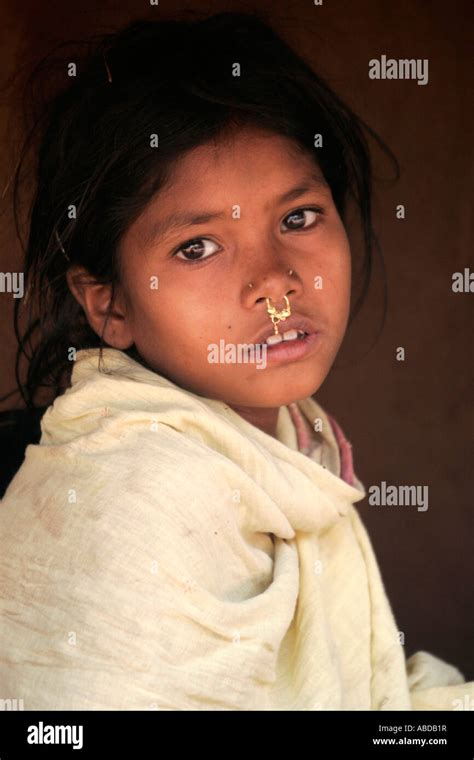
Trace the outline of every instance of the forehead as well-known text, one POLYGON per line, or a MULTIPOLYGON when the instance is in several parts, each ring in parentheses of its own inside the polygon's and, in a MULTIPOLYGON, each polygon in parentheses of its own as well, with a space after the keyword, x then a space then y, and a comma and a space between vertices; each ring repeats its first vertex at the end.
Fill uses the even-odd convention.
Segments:
POLYGON ((208 197, 210 192, 221 190, 256 192, 261 187, 272 186, 297 179, 310 170, 319 174, 322 181, 324 178, 313 157, 291 139, 262 129, 248 127, 235 132, 226 133, 209 142, 190 151, 176 163, 169 186, 163 190, 170 194, 178 188, 187 193, 195 194, 200 191, 205 191, 208 197), (214 184, 212 189, 208 186, 211 179, 214 184), (257 181, 257 185, 249 185, 250 181, 257 181))
POLYGON ((235 132, 229 132, 189 151, 175 162, 169 180, 150 203, 129 231, 125 239, 132 239, 141 246, 149 245, 163 229, 162 222, 183 212, 229 209, 236 204, 249 208, 259 204, 265 212, 275 203, 275 199, 295 187, 317 182, 320 191, 330 194, 330 190, 315 159, 291 139, 260 129, 246 128, 235 132))

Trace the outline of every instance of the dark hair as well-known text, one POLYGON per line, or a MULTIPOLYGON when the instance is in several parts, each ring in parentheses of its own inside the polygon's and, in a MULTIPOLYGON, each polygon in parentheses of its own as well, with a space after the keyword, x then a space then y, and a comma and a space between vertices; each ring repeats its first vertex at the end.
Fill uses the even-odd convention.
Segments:
MULTIPOLYGON (((379 136, 348 108, 319 76, 283 41, 260 14, 224 13, 197 20, 135 21, 116 33, 100 35, 81 65, 80 75, 47 103, 23 147, 14 182, 14 213, 18 232, 17 203, 19 177, 30 136, 39 136, 38 164, 24 268, 29 317, 23 336, 19 334, 19 303, 15 300, 14 325, 18 343, 15 371, 18 387, 27 407, 34 407, 34 397, 40 387, 54 387, 57 395, 65 390, 60 381, 72 370, 67 348, 101 348, 107 345, 90 327, 83 310, 70 291, 65 276, 70 262, 82 265, 99 281, 112 284, 112 295, 120 277, 119 244, 122 236, 171 175, 173 162, 187 151, 221 135, 234 126, 259 126, 292 139, 313 156, 330 186, 335 204, 343 222, 349 198, 356 203, 363 231, 364 259, 362 288, 349 317, 351 322, 362 304, 370 284, 373 245, 382 255, 371 222, 372 166, 364 130, 371 134, 400 171, 395 157, 379 136), (20 381, 20 360, 23 353, 29 363, 24 388, 20 381), (150 149, 150 134, 159 134, 159 150, 150 149), (323 135, 323 147, 314 148, 314 133, 323 135), (241 64, 241 76, 232 76, 232 64, 241 64), (68 218, 68 206, 76 205, 77 218, 68 218), (37 330, 40 339, 32 350, 32 338, 37 330), (34 301, 40 311, 34 319, 34 301)), ((134 346, 124 352, 145 365, 134 346)), ((386 313, 386 283, 384 274, 385 309, 386 313)))

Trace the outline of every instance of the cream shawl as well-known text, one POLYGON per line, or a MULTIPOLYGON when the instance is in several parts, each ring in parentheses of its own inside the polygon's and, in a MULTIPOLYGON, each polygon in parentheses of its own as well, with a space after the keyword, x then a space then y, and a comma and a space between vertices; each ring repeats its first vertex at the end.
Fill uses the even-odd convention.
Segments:
POLYGON ((98 350, 78 351, 70 388, 44 413, 40 445, 28 445, 24 462, 0 504, 0 699, 23 699, 24 709, 318 710, 473 709, 474 682, 465 683, 458 669, 423 651, 406 660, 371 544, 354 504, 364 498, 363 484, 351 485, 339 477, 339 449, 326 413, 312 397, 295 403, 312 428, 320 417, 323 432, 315 434, 313 456, 299 452, 294 425, 287 407, 281 407, 276 439, 247 422, 224 403, 192 394, 113 349, 105 349, 105 372, 98 369, 98 350))

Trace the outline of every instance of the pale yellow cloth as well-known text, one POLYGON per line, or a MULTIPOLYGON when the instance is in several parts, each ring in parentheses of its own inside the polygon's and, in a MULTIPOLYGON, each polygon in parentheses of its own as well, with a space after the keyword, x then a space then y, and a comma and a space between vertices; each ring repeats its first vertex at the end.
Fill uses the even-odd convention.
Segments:
POLYGON ((40 445, 29 445, 24 462, 0 504, 0 699, 23 699, 25 709, 114 709, 315 710, 466 709, 474 697, 474 683, 464 683, 460 671, 427 653, 417 652, 407 663, 367 533, 354 505, 365 493, 338 478, 338 447, 323 409, 311 398, 296 403, 311 423, 319 416, 323 421, 322 446, 315 454, 323 464, 299 452, 287 408, 280 409, 278 440, 257 429, 221 402, 191 394, 111 348, 103 354, 108 375, 98 371, 98 350, 79 351, 73 372, 71 388, 44 413, 40 445))

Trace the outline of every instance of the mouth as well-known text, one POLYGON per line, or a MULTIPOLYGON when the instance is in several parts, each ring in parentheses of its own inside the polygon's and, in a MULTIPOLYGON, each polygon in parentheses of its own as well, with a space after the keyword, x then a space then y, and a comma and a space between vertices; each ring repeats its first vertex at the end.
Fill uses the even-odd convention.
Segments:
POLYGON ((275 334, 273 327, 271 326, 260 333, 255 342, 260 345, 265 347, 267 362, 271 364, 293 362, 305 358, 319 347, 321 343, 321 333, 309 318, 293 315, 289 318, 279 323, 279 333, 275 334))
POLYGON ((284 342, 291 342, 297 340, 302 340, 307 337, 309 333, 303 330, 297 329, 289 329, 282 333, 270 335, 266 340, 266 346, 272 346, 277 345, 284 342))
POLYGON ((317 330, 312 321, 305 317, 301 317, 294 315, 288 319, 284 320, 278 324, 278 334, 276 334, 272 325, 270 325, 261 332, 254 341, 255 344, 265 346, 269 348, 276 346, 282 343, 291 343, 305 340, 312 335, 316 334, 317 330))
POLYGON ((319 332, 314 332, 295 339, 287 339, 271 345, 266 344, 265 352, 267 364, 288 363, 303 359, 312 354, 321 344, 321 336, 319 332))

